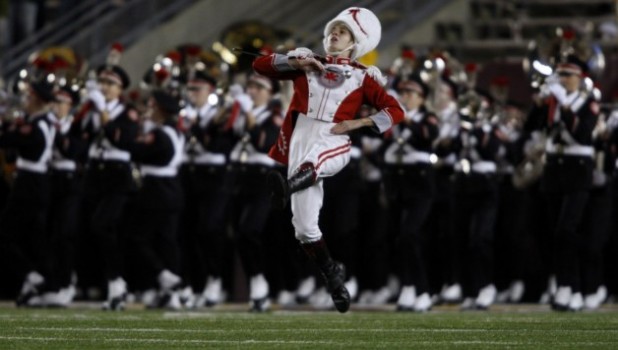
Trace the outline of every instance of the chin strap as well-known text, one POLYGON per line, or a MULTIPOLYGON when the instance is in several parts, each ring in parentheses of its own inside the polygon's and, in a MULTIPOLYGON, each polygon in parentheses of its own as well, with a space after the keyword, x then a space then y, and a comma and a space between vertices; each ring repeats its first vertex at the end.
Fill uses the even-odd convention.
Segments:
MULTIPOLYGON (((346 48, 340 51, 331 51, 325 50, 328 55, 337 56, 338 56, 347 51, 349 51, 353 49, 356 44, 354 42, 353 44, 346 48)), ((325 46, 326 48, 326 45, 325 46)))

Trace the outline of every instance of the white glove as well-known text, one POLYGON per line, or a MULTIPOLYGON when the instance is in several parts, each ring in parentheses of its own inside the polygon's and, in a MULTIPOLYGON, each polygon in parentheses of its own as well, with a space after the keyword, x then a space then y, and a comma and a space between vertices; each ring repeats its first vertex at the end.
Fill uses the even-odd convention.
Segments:
POLYGON ((106 108, 106 103, 105 98, 103 94, 100 90, 96 89, 95 89, 88 91, 88 98, 94 105, 99 111, 104 111, 106 108))
POLYGON ((290 51, 287 54, 288 58, 295 58, 301 60, 299 59, 311 58, 315 55, 314 54, 310 49, 304 47, 300 47, 290 51))
POLYGON ((238 95, 244 94, 244 90, 242 86, 239 84, 234 84, 229 87, 229 92, 230 96, 234 99, 236 99, 238 95))
POLYGON ((236 98, 236 102, 238 102, 240 106, 242 111, 245 113, 247 113, 251 111, 253 107, 253 101, 249 95, 244 93, 239 95, 236 98))
POLYGON ((558 83, 552 83, 547 85, 550 92, 557 100, 560 105, 566 105, 567 95, 566 89, 560 84, 558 83))
POLYGON ((89 92, 93 90, 99 90, 99 86, 97 81, 93 79, 86 80, 85 87, 88 93, 89 92))

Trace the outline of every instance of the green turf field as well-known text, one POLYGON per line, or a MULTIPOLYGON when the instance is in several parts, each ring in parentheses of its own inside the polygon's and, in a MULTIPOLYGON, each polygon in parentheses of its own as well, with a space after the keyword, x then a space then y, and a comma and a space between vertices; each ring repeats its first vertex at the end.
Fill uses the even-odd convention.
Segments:
POLYGON ((116 313, 105 312, 87 308, 76 308, 65 310, 25 310, 3 305, 0 309, 0 349, 177 349, 198 348, 251 349, 298 348, 325 349, 337 348, 358 349, 397 349, 402 348, 457 349, 618 349, 618 310, 612 308, 593 313, 553 313, 539 307, 502 307, 489 312, 460 312, 455 308, 440 308, 427 314, 405 314, 388 311, 353 311, 344 315, 332 312, 276 311, 266 314, 251 314, 224 307, 214 311, 172 312, 133 310, 116 313))

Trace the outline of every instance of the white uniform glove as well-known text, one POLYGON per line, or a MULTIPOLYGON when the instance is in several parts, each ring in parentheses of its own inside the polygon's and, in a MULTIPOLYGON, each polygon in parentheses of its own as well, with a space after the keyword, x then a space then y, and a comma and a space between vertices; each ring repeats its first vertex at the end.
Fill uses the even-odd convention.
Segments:
POLYGON ((239 84, 234 84, 229 87, 229 92, 230 96, 234 99, 236 99, 236 97, 242 94, 244 94, 244 90, 242 86, 239 84))
POLYGON ((243 112, 246 113, 250 112, 252 109, 254 104, 253 101, 249 95, 243 93, 237 96, 236 97, 236 102, 238 102, 243 112))
POLYGON ((567 94, 566 90, 561 84, 557 83, 550 83, 552 84, 548 84, 548 89, 551 94, 555 97, 559 104, 563 106, 566 105, 567 98, 567 94))
POLYGON ((314 54, 310 49, 304 47, 300 47, 290 51, 287 54, 288 58, 293 58, 300 59, 311 58, 315 55, 314 54))
POLYGON ((106 108, 106 103, 105 98, 102 92, 98 89, 93 89, 89 91, 88 92, 88 99, 94 104, 95 108, 100 111, 104 111, 106 108))

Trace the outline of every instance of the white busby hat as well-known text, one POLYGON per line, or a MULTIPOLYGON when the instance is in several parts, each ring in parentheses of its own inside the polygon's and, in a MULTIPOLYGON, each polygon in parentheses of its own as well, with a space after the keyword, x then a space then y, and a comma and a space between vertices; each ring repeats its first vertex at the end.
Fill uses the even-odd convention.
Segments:
POLYGON ((355 44, 352 50, 351 57, 353 59, 359 58, 376 48, 381 38, 381 25, 379 20, 372 11, 365 8, 351 7, 341 12, 333 19, 326 24, 324 31, 324 40, 323 42, 325 50, 328 54, 327 41, 330 32, 335 23, 340 22, 344 24, 349 28, 353 35, 355 44))

